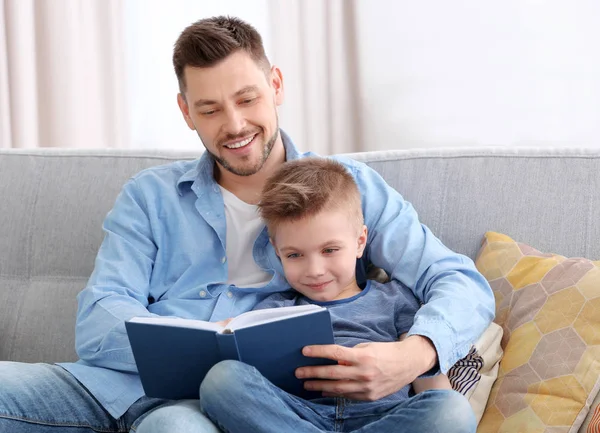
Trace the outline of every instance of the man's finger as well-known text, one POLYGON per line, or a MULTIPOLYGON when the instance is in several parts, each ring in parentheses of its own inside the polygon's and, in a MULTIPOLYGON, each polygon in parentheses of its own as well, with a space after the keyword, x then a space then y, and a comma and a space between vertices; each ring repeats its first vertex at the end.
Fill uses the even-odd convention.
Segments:
POLYGON ((302 351, 303 355, 309 357, 314 357, 331 359, 339 362, 342 361, 346 365, 352 364, 356 362, 356 357, 353 349, 338 345, 314 345, 312 346, 305 346, 302 351))
POLYGON ((357 382, 345 380, 312 380, 304 383, 304 388, 313 391, 322 391, 327 396, 331 397, 351 395, 359 395, 364 392, 363 387, 357 382))
POLYGON ((377 398, 370 398, 368 393, 352 393, 340 395, 331 394, 326 392, 322 392, 323 397, 329 397, 333 398, 337 397, 341 397, 345 398, 349 400, 360 401, 374 401, 379 399, 377 398))
POLYGON ((296 377, 302 379, 324 379, 329 381, 334 380, 338 381, 341 380, 356 380, 361 371, 358 368, 344 365, 329 365, 325 366, 309 366, 296 369, 296 377))

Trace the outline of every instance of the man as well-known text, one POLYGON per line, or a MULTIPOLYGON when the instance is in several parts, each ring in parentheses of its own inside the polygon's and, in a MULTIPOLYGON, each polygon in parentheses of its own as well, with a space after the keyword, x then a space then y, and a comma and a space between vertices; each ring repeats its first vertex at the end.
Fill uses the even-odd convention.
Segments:
MULTIPOLYGON (((268 295, 288 288, 282 269, 255 207, 265 180, 282 162, 302 157, 278 125, 277 108, 285 99, 282 72, 267 61, 260 36, 253 27, 235 18, 218 17, 199 21, 184 30, 175 46, 173 60, 180 87, 178 103, 187 125, 197 132, 207 152, 197 161, 184 161, 144 171, 133 177, 124 187, 104 223, 105 237, 87 287, 79 294, 75 344, 80 361, 58 365, 0 363, 0 432, 101 432, 214 432, 219 431, 200 413, 197 401, 172 402, 144 397, 123 322, 133 316, 168 315, 217 321, 246 312, 268 295)), ((395 392, 424 373, 444 371, 465 354, 493 318, 494 301, 490 288, 469 259, 447 250, 418 220, 414 209, 376 173, 361 163, 345 162, 361 191, 365 221, 370 233, 363 258, 357 264, 357 279, 363 282, 369 262, 383 269, 412 290, 423 304, 405 341, 374 344, 357 348, 334 346, 308 347, 307 356, 326 357, 341 361, 337 366, 298 369, 297 376, 310 379, 306 387, 358 400, 375 400, 395 392)))

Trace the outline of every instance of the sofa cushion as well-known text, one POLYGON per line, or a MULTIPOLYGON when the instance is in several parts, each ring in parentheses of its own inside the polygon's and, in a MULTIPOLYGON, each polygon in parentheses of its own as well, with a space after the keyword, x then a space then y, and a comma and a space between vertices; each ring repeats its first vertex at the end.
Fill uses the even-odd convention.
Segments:
POLYGON ((600 283, 600 263, 581 258, 567 258, 559 255, 542 253, 527 245, 513 241, 510 237, 492 232, 487 232, 476 261, 477 267, 489 281, 496 299, 496 321, 504 330, 503 342, 504 356, 500 363, 499 376, 493 387, 485 412, 478 429, 478 433, 499 432, 574 432, 581 426, 600 387, 600 283))

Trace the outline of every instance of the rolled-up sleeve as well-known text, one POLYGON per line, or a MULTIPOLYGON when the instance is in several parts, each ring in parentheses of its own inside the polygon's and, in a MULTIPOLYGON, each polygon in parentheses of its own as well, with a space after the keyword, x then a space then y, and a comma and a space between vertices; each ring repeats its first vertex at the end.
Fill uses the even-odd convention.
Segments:
POLYGON ((81 359, 97 366, 128 372, 137 372, 124 324, 125 321, 135 316, 154 316, 147 309, 150 278, 157 249, 153 241, 151 226, 143 198, 134 180, 130 180, 122 189, 113 208, 107 216, 103 224, 105 236, 97 256, 94 270, 85 289, 78 296, 78 308, 76 326, 76 351, 81 359))
POLYGON ((369 259, 374 265, 383 269, 392 277, 410 288, 423 305, 418 311, 408 335, 421 335, 430 339, 437 350, 440 370, 444 373, 457 361, 466 355, 471 346, 489 325, 494 316, 494 298, 489 284, 477 270, 472 260, 448 249, 432 233, 428 228, 420 223, 413 206, 385 182, 377 172, 363 164, 354 164, 352 168, 362 195, 365 223, 369 230, 367 253, 369 259))

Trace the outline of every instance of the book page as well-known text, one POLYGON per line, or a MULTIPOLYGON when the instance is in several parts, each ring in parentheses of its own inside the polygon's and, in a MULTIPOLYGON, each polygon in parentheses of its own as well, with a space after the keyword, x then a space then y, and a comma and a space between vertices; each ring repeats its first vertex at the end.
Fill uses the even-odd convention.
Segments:
POLYGON ((255 326, 264 323, 273 322, 289 318, 313 313, 324 309, 325 308, 317 305, 303 305, 299 306, 281 307, 257 310, 244 313, 236 317, 227 325, 227 329, 224 332, 255 326))
POLYGON ((198 329, 211 330, 217 332, 223 331, 223 327, 217 323, 192 319, 186 319, 174 317, 134 317, 129 322, 160 325, 164 326, 179 327, 194 329, 198 329))

